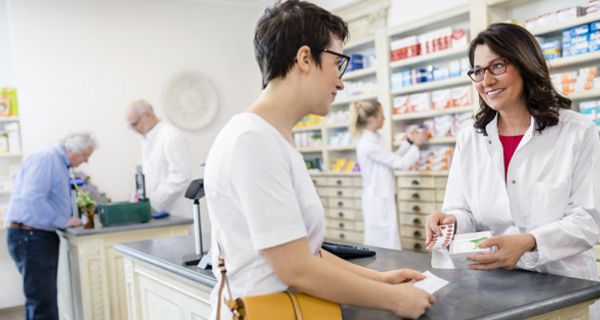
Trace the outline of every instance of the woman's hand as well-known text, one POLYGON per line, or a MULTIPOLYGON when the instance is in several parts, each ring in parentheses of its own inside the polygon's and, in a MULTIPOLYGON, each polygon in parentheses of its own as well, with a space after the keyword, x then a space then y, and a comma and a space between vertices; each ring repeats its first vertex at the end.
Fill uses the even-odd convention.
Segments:
POLYGON ((513 269, 523 254, 535 248, 536 246, 536 241, 532 234, 526 233, 525 234, 498 236, 492 237, 479 243, 479 248, 490 248, 496 245, 497 249, 496 253, 486 254, 476 254, 466 257, 474 263, 468 265, 470 269, 481 270, 491 270, 499 268, 508 269, 513 269))
POLYGON ((440 225, 449 224, 455 224, 456 220, 455 216, 439 211, 434 211, 427 217, 426 222, 426 245, 428 246, 432 240, 434 235, 441 235, 442 231, 439 227, 440 225))
POLYGON ((424 129, 416 129, 414 130, 408 134, 408 137, 412 140, 415 145, 420 146, 427 141, 428 141, 431 136, 431 134, 428 130, 424 129))
POLYGON ((393 270, 385 272, 381 272, 382 277, 382 281, 391 284, 397 284, 413 280, 421 280, 426 278, 421 272, 411 269, 396 269, 398 270, 393 270))
POLYGON ((434 296, 421 289, 417 288, 412 284, 408 283, 405 283, 396 285, 392 288, 393 292, 391 296, 391 305, 388 309, 392 311, 397 315, 406 318, 414 319, 418 318, 430 309, 436 300, 434 296))

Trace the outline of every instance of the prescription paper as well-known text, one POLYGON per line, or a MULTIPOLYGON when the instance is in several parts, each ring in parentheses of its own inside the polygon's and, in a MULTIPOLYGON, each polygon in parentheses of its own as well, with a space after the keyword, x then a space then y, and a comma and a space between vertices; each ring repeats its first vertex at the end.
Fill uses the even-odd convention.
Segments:
POLYGON ((414 282, 414 286, 424 290, 431 294, 433 294, 445 286, 449 283, 448 281, 438 277, 429 271, 423 273, 426 277, 425 279, 414 282))

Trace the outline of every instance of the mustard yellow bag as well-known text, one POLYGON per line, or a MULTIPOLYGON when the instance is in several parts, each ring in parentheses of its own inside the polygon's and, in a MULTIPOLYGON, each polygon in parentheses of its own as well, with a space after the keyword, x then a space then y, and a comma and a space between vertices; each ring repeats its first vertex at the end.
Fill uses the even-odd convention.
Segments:
POLYGON ((287 291, 280 293, 244 297, 232 300, 223 259, 219 259, 219 267, 221 272, 222 278, 218 293, 217 320, 220 320, 222 293, 224 286, 227 285, 229 295, 229 299, 225 298, 225 303, 233 313, 235 320, 300 320, 342 320, 342 315, 341 308, 339 304, 328 301, 302 293, 292 292, 287 291))

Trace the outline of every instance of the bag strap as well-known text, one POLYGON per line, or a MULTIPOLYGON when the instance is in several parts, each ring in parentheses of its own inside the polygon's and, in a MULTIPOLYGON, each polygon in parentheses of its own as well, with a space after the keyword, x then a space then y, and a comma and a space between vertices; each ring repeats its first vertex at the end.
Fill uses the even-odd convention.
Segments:
POLYGON ((297 320, 303 320, 303 318, 299 303, 294 293, 287 291, 284 292, 288 295, 288 296, 290 299, 294 310, 295 318, 297 320))
POLYGON ((225 265, 224 259, 222 256, 222 252, 220 244, 218 240, 218 233, 216 238, 218 254, 218 267, 220 271, 221 275, 221 279, 218 292, 217 313, 217 320, 221 320, 221 304, 224 299, 225 303, 234 315, 234 319, 243 319, 244 313, 241 307, 242 302, 238 299, 233 299, 233 296, 231 292, 226 272, 227 272, 225 265), (224 287, 227 287, 228 298, 223 299, 223 291, 224 287))

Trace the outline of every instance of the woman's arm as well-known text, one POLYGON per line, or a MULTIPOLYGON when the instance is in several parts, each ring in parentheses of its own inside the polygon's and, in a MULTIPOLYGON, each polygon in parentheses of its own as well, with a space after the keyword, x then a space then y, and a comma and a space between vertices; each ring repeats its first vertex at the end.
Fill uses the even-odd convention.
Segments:
POLYGON ((339 303, 389 310, 400 316, 412 318, 417 318, 429 309, 436 300, 433 296, 409 283, 399 284, 394 285, 376 281, 353 272, 328 259, 320 258, 311 254, 307 239, 302 238, 277 246, 262 250, 262 252, 280 279, 289 286, 311 295, 339 303))

